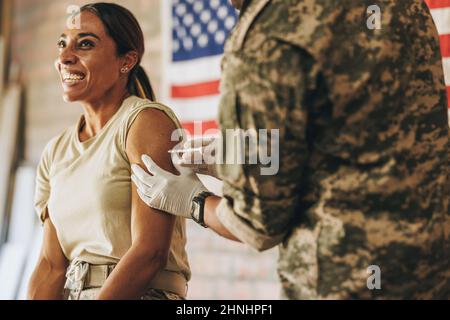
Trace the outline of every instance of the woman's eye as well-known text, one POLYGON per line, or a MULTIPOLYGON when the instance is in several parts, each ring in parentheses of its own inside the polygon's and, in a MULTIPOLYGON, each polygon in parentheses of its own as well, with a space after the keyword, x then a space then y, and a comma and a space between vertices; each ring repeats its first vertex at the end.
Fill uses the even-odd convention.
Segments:
POLYGON ((63 40, 59 40, 57 44, 58 48, 64 48, 65 46, 65 42, 63 40))
POLYGON ((85 40, 84 40, 80 42, 79 45, 80 48, 90 48, 94 46, 94 45, 91 41, 85 40))

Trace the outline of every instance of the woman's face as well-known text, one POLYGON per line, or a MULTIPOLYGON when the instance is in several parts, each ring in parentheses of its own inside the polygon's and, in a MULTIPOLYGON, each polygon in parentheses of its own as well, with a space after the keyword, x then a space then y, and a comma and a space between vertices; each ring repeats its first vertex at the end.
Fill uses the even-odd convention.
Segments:
POLYGON ((59 54, 56 64, 57 69, 59 73, 64 92, 64 99, 69 102, 77 101, 84 102, 93 102, 98 101, 110 92, 125 86, 127 81, 126 75, 120 73, 120 69, 124 66, 123 58, 118 57, 116 45, 113 39, 107 34, 102 22, 95 14, 87 11, 80 13, 81 29, 65 29, 58 42, 59 54))

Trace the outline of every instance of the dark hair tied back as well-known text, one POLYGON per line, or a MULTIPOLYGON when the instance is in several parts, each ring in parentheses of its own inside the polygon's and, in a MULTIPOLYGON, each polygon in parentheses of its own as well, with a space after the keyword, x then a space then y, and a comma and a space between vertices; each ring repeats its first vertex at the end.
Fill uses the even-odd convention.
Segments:
POLYGON ((105 3, 99 2, 85 5, 81 8, 81 12, 88 11, 98 16, 104 25, 107 32, 116 43, 119 57, 131 51, 136 51, 138 55, 138 62, 129 74, 128 89, 130 93, 139 97, 155 101, 156 99, 151 83, 145 71, 140 64, 145 51, 144 38, 142 30, 135 16, 127 9, 119 5, 111 3, 105 3))

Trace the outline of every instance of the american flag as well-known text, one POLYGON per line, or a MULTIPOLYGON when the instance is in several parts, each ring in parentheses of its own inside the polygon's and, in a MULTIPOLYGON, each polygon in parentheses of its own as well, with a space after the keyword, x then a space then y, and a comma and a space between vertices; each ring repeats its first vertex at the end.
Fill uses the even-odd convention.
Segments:
MULTIPOLYGON (((217 117, 219 101, 220 69, 220 63, 225 41, 237 21, 237 13, 227 0, 164 0, 164 5, 168 7, 164 20, 169 25, 166 37, 170 39, 167 52, 169 57, 165 69, 165 85, 168 89, 163 101, 170 105, 182 122, 184 127, 192 133, 194 129, 194 122, 201 121, 203 133, 206 129, 217 128, 217 117)), ((424 0, 429 6, 440 36, 441 48, 450 114, 450 0, 424 0)))
POLYGON ((447 88, 447 95, 450 107, 450 41, 450 0, 425 0, 429 7, 438 31, 440 37, 441 51, 443 58, 443 65, 444 71, 445 81, 447 88))
POLYGON ((178 116, 184 127, 193 134, 194 128, 194 122, 202 121, 202 133, 208 129, 217 129, 217 122, 219 99, 219 90, 221 73, 220 64, 225 42, 229 34, 237 22, 237 13, 228 0, 164 0, 170 2, 170 8, 167 13, 170 17, 171 25, 168 34, 171 38, 170 49, 171 60, 166 68, 166 84, 169 89, 167 102, 178 116))

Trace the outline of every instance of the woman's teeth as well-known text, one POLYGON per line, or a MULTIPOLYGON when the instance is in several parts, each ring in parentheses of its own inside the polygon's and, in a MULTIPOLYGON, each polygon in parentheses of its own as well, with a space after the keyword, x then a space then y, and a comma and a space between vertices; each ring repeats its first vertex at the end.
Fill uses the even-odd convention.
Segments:
POLYGON ((85 77, 86 76, 75 74, 64 74, 63 76, 63 80, 67 82, 74 82, 83 80, 85 77))

